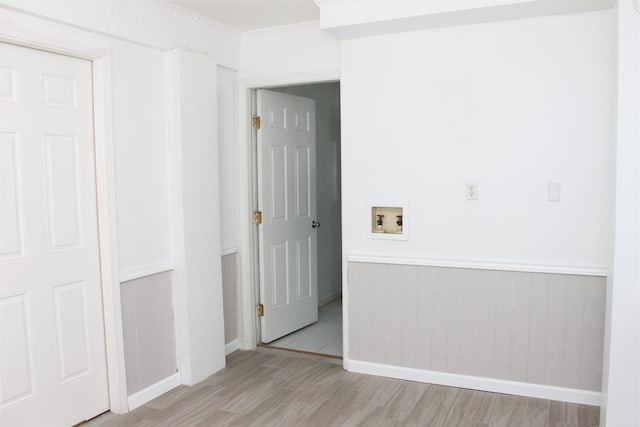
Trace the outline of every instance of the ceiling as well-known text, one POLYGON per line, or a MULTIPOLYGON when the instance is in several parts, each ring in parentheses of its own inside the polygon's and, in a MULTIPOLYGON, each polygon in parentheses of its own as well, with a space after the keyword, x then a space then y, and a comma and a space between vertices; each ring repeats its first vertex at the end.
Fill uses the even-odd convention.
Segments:
POLYGON ((313 0, 166 0, 182 7, 210 18, 240 31, 249 31, 259 29, 293 24, 319 20, 319 9, 313 0))

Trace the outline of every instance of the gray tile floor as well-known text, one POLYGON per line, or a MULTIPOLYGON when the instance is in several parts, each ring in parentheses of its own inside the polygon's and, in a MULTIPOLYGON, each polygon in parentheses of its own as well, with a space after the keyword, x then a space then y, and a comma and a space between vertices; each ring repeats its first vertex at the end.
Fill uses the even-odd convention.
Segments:
POLYGON ((318 321, 311 325, 270 343, 270 346, 299 350, 342 357, 343 353, 342 338, 342 299, 338 299, 319 308, 318 321))

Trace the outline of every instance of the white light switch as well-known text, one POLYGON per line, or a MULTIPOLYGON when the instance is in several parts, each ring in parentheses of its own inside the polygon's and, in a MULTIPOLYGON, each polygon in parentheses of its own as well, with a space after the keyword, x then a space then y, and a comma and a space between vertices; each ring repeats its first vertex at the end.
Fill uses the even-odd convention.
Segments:
POLYGON ((473 182, 469 182, 465 184, 465 199, 468 200, 477 200, 478 196, 478 188, 477 183, 473 182))
POLYGON ((549 182, 547 188, 547 200, 551 202, 559 202, 561 198, 560 196, 561 194, 561 183, 555 182, 549 182))

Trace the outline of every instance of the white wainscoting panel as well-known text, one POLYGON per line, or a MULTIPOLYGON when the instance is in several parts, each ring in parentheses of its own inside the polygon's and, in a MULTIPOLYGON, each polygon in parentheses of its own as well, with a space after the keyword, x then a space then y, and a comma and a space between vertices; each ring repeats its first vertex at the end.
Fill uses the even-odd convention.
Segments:
POLYGON ((604 277, 415 266, 391 264, 348 262, 349 319, 349 360, 429 371, 511 381, 600 393, 606 282, 604 277))
POLYGON ((128 393, 130 397, 135 393, 150 387, 175 373, 177 368, 176 353, 176 344, 172 298, 172 287, 171 272, 165 272, 121 283, 121 290, 123 325, 125 360, 128 393))
POLYGON ((238 257, 237 253, 221 256, 222 285, 223 291, 223 301, 224 323, 225 334, 226 354, 229 354, 229 346, 235 342, 238 345, 233 351, 239 347, 239 334, 238 281, 238 257))

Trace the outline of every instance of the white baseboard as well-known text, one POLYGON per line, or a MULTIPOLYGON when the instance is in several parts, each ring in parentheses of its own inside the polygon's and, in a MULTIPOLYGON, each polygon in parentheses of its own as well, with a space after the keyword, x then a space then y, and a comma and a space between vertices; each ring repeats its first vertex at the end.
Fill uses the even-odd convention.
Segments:
POLYGON ((225 355, 228 355, 237 350, 240 349, 240 342, 238 338, 236 338, 236 339, 226 344, 225 345, 225 355))
POLYGON ((318 301, 318 307, 320 307, 329 303, 340 298, 341 296, 341 292, 339 291, 322 299, 318 301))
POLYGON ((528 383, 480 377, 401 367, 354 360, 348 360, 348 371, 353 372, 406 380, 478 390, 531 397, 596 406, 600 406, 601 400, 601 393, 597 392, 566 388, 528 383))
POLYGON ((139 407, 165 393, 182 384, 182 380, 180 375, 177 371, 176 373, 140 391, 139 391, 128 397, 128 403, 129 411, 133 410, 139 407))

